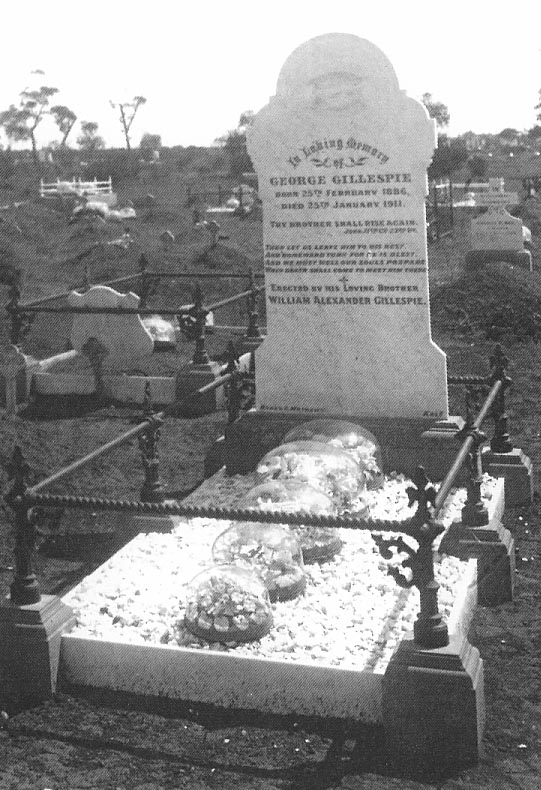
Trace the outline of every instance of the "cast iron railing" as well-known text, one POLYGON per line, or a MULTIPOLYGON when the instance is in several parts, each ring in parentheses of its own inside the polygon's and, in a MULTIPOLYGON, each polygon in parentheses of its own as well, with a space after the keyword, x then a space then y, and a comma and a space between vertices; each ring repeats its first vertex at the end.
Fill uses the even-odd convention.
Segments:
MULTIPOLYGON (((36 508, 70 508, 126 512, 155 515, 174 515, 189 518, 200 517, 269 523, 283 523, 284 515, 277 512, 260 512, 249 509, 195 506, 176 501, 164 501, 166 496, 159 475, 158 440, 164 417, 179 406, 178 402, 157 413, 153 412, 148 385, 141 423, 99 448, 34 485, 29 485, 29 469, 19 445, 15 448, 8 472, 12 485, 5 499, 15 514, 15 572, 11 590, 11 602, 15 605, 31 604, 40 601, 40 593, 32 562, 36 533, 36 508), (97 497, 47 494, 46 489, 134 438, 139 440, 145 476, 140 501, 119 500, 97 497)), ((392 557, 391 547, 407 555, 399 567, 390 567, 389 572, 402 588, 418 587, 420 596, 420 608, 414 627, 414 639, 419 646, 430 649, 448 645, 449 635, 438 608, 438 587, 434 572, 434 540, 445 531, 437 518, 463 465, 467 462, 468 472, 467 499, 462 512, 463 523, 469 526, 488 524, 488 513, 481 499, 481 446, 485 438, 479 427, 490 413, 496 425, 495 440, 498 444, 504 435, 505 391, 510 381, 506 373, 507 359, 498 345, 491 359, 491 375, 485 379, 468 376, 470 387, 474 378, 477 387, 490 388, 475 420, 469 412, 460 435, 462 444, 437 493, 422 467, 418 467, 413 477, 413 484, 407 491, 410 504, 418 503, 414 515, 406 520, 361 519, 353 515, 332 516, 298 512, 287 515, 287 522, 293 525, 370 530, 383 558, 392 557), (419 544, 415 550, 401 535, 412 537, 419 544), (400 534, 384 536, 388 532, 400 534)), ((239 418, 240 410, 253 402, 254 354, 248 372, 241 372, 232 348, 227 372, 218 379, 184 398, 182 403, 223 386, 227 386, 229 423, 239 418)))
MULTIPOLYGON (((196 343, 192 361, 196 365, 209 363, 209 357, 205 347, 208 315, 230 305, 246 300, 248 319, 244 337, 249 346, 253 348, 262 340, 258 322, 259 316, 259 298, 265 286, 256 284, 257 275, 250 268, 247 275, 219 275, 158 272, 149 271, 147 258, 141 254, 139 261, 139 271, 132 275, 123 276, 100 284, 110 286, 124 284, 135 279, 139 279, 140 302, 137 308, 74 306, 52 306, 47 303, 68 297, 70 292, 57 293, 28 302, 21 302, 21 285, 17 279, 11 285, 6 310, 10 318, 10 343, 17 347, 27 335, 37 314, 94 314, 119 316, 134 314, 141 316, 159 315, 175 317, 184 338, 196 343), (149 308, 147 304, 149 297, 154 294, 159 280, 166 278, 180 278, 194 275, 198 279, 192 290, 192 304, 180 306, 157 306, 149 308), (206 277, 248 280, 247 288, 229 297, 205 305, 203 292, 199 280, 206 277)), ((87 269, 84 287, 90 287, 87 269)))

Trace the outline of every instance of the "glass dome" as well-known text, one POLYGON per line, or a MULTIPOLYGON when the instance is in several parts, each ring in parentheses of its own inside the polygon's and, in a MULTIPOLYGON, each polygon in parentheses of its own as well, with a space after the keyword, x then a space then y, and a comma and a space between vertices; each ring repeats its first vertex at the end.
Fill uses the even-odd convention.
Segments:
POLYGON ((306 585, 302 554, 299 544, 294 535, 287 527, 253 522, 238 522, 217 537, 212 548, 213 561, 217 563, 236 564, 256 570, 262 578, 272 602, 292 599, 303 593, 306 585))
POLYGON ((284 443, 302 440, 308 440, 322 442, 346 451, 356 460, 365 479, 367 488, 372 489, 381 487, 384 481, 381 450, 377 439, 370 431, 355 423, 344 420, 327 418, 313 420, 303 423, 290 431, 284 438, 284 443))
POLYGON ((233 565, 222 565, 209 568, 195 576, 188 586, 184 622, 184 626, 193 634, 210 642, 246 642, 260 639, 270 631, 273 621, 269 596, 264 584, 257 574, 250 570, 233 565))
POLYGON ((357 498, 365 488, 365 481, 354 458, 344 450, 319 441, 300 440, 284 444, 268 452, 258 464, 256 472, 257 482, 265 482, 273 479, 277 480, 298 479, 328 494, 338 506, 348 506, 353 499, 357 498))
MULTIPOLYGON (((272 480, 258 485, 251 489, 239 503, 239 508, 251 508, 263 511, 276 511, 284 513, 306 512, 317 515, 332 515, 335 511, 334 503, 328 495, 297 479, 287 479, 285 480, 272 480)), ((331 560, 341 549, 343 544, 335 529, 325 527, 289 525, 289 528, 300 544, 304 563, 325 562, 331 560)))

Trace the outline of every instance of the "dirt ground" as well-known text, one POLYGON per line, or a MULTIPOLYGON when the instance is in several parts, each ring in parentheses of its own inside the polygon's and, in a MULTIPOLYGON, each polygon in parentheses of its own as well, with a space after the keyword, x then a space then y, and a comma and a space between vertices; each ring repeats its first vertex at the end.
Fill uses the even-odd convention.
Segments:
MULTIPOLYGON (((5 696, 0 732, 0 790, 77 790, 84 788, 154 790, 176 788, 334 789, 417 790, 472 788, 528 790, 539 787, 541 772, 541 622, 541 557, 539 547, 541 501, 537 493, 532 506, 507 511, 506 524, 516 539, 515 601, 492 609, 478 608, 469 638, 484 658, 487 717, 484 757, 478 767, 451 778, 424 781, 398 776, 382 746, 380 732, 361 732, 338 749, 338 734, 327 722, 224 717, 192 707, 173 713, 136 710, 132 700, 84 698, 64 689, 54 700, 31 710, 17 712, 5 696)), ((470 273, 464 270, 467 217, 457 217, 454 234, 431 245, 429 252, 434 340, 447 352, 449 374, 485 374, 496 338, 502 342, 511 361, 509 372, 515 382, 508 401, 512 439, 534 461, 536 491, 541 467, 541 425, 538 409, 541 374, 541 351, 535 331, 541 296, 537 279, 541 266, 541 203, 530 201, 521 211, 533 234, 534 275, 501 263, 470 273), (503 301, 510 309, 494 323, 503 301)), ((163 190, 169 198, 131 229, 138 248, 106 259, 95 253, 94 280, 136 270, 139 250, 147 250, 153 266, 245 273, 250 265, 261 272, 261 223, 226 218, 217 250, 205 255, 205 243, 190 227, 190 212, 182 203, 182 188, 163 190), (169 251, 161 248, 158 235, 170 226, 179 239, 169 251)), ((128 429, 136 415, 136 409, 102 404, 67 404, 53 412, 38 404, 25 414, 1 420, 0 464, 4 471, 16 442, 22 446, 35 481, 128 429)), ((22 235, 0 225, 0 246, 7 244, 26 273, 25 293, 30 298, 78 284, 89 239, 83 234, 75 240, 62 212, 40 205, 16 216, 22 235)), ((63 514, 43 526, 35 565, 43 592, 59 593, 74 584, 131 537, 113 516, 63 514)), ((168 419, 161 432, 161 475, 171 496, 179 496, 203 478, 203 455, 224 429, 226 415, 221 411, 202 419, 168 419)), ((59 485, 56 491, 137 498, 143 479, 137 444, 133 443, 59 485)), ((70 325, 58 325, 50 317, 35 324, 23 347, 41 357, 65 347, 70 325)), ((4 507, 0 522, 0 593, 5 594, 11 581, 12 539, 9 511, 4 507)), ((155 304, 178 303, 188 296, 184 282, 173 281, 154 297, 155 304)), ((450 391, 451 413, 464 413, 463 394, 455 388, 450 391)), ((159 195, 159 184, 127 185, 126 195, 137 197, 150 188, 159 195)), ((209 287, 209 298, 233 292, 234 283, 209 287)), ((216 355, 227 337, 218 333, 209 340, 216 355)), ((246 316, 229 314, 223 323, 237 323, 246 316)), ((189 358, 189 345, 180 350, 180 358, 189 358)))

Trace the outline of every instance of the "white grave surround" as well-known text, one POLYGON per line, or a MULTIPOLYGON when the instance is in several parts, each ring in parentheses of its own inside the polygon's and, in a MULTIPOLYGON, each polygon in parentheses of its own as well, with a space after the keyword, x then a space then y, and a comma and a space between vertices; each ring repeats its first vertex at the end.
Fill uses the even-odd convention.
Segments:
POLYGON ((428 284, 425 202, 428 187, 426 171, 436 144, 435 125, 422 104, 401 92, 391 63, 374 44, 352 35, 335 33, 311 39, 292 53, 281 70, 275 95, 258 114, 248 132, 248 149, 259 178, 259 193, 262 200, 268 334, 257 354, 257 398, 260 411, 279 410, 373 417, 447 419, 446 356, 431 339, 428 284))
MULTIPOLYGON (((61 639, 60 678, 68 684, 133 693, 145 697, 208 703, 224 708, 245 709, 282 714, 312 715, 375 723, 382 723, 382 684, 384 669, 344 668, 311 661, 266 659, 227 652, 180 647, 158 644, 135 644, 121 638, 121 628, 118 638, 101 639, 78 635, 76 630, 63 634, 61 639)), ((450 636, 466 637, 477 601, 476 560, 468 560, 463 579, 447 622, 450 636)), ((92 579, 109 572, 112 585, 122 585, 122 570, 126 565, 123 555, 129 553, 131 545, 146 538, 140 534, 84 581, 87 594, 92 597, 92 579)), ((503 510, 504 480, 498 480, 493 496, 487 503, 491 518, 503 510)), ((67 605, 78 592, 77 587, 62 599, 67 605)), ((198 492, 189 497, 190 504, 197 504, 198 492)), ((401 594, 417 595, 415 588, 401 594)), ((162 578, 159 584, 166 585, 168 579, 162 578)))

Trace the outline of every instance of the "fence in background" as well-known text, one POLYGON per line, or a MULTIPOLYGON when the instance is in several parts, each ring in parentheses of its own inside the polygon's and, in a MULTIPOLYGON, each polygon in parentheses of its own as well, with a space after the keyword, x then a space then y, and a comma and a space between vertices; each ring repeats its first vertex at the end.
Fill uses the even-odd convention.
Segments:
POLYGON ((41 178, 40 187, 40 195, 42 198, 55 197, 62 195, 66 196, 70 195, 83 196, 86 192, 90 195, 105 194, 112 194, 113 191, 111 175, 107 181, 99 181, 95 179, 92 181, 84 181, 79 178, 68 181, 62 181, 58 179, 54 182, 45 183, 41 178))
POLYGON ((223 206, 228 199, 235 197, 239 202, 238 210, 242 211, 248 203, 252 204, 253 189, 240 183, 236 186, 223 186, 218 184, 216 189, 195 190, 190 186, 187 187, 187 192, 186 207, 192 207, 199 203, 203 203, 212 206, 223 206))

